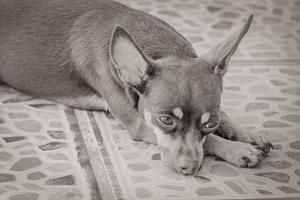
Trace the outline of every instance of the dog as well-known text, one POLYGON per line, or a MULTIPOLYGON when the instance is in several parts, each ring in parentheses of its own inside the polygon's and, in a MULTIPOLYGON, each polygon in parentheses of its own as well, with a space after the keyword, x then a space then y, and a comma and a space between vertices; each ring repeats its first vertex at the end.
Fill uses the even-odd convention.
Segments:
POLYGON ((190 43, 179 33, 165 22, 151 15, 128 7, 118 2, 101 0, 49 0, 45 1, 35 0, 0 0, 0 80, 11 87, 30 95, 56 101, 75 108, 103 111, 108 110, 127 128, 133 140, 141 140, 157 144, 161 151, 162 161, 165 165, 184 175, 190 175, 201 169, 204 154, 215 155, 237 166, 244 167, 255 167, 268 153, 272 144, 265 138, 257 134, 244 131, 230 119, 220 108, 223 76, 228 69, 229 60, 249 28, 253 17, 251 15, 241 29, 203 55, 198 56, 190 43))

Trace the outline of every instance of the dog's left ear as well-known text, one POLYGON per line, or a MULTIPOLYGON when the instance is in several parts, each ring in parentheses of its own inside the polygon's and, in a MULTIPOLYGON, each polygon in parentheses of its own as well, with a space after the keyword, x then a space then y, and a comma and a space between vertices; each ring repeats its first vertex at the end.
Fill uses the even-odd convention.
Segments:
POLYGON ((149 63, 149 58, 146 57, 128 32, 123 26, 117 25, 114 29, 111 39, 109 50, 109 54, 113 69, 121 81, 127 86, 132 87, 139 92, 143 94, 143 86, 149 77, 153 70, 152 66, 149 63))
POLYGON ((209 64, 214 68, 210 70, 214 72, 214 73, 218 73, 222 75, 224 75, 227 70, 228 66, 228 64, 232 55, 233 55, 242 39, 244 37, 248 30, 251 24, 254 15, 250 15, 241 30, 233 34, 227 39, 219 44, 207 53, 202 56, 203 59, 209 62, 209 64))

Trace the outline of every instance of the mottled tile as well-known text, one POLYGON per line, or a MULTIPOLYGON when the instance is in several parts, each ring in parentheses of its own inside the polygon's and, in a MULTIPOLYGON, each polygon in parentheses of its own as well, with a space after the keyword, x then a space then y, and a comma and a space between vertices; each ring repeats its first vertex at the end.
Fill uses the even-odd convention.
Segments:
POLYGON ((285 160, 277 160, 273 161, 267 161, 268 165, 272 166, 273 168, 282 169, 290 168, 292 165, 291 163, 285 160))
POLYGON ((160 189, 161 188, 168 190, 178 191, 182 191, 186 190, 186 188, 182 186, 173 185, 169 184, 161 184, 157 185, 160 189))
POLYGON ((26 113, 8 113, 8 116, 13 119, 26 118, 30 116, 26 113))
POLYGON ((259 185, 266 185, 266 182, 252 178, 248 178, 245 180, 249 183, 259 185))
POLYGON ((273 102, 284 101, 287 99, 283 97, 256 97, 256 99, 260 100, 264 100, 273 102))
POLYGON ((274 142, 279 142, 286 141, 289 139, 283 135, 278 131, 275 131, 271 129, 269 130, 265 131, 267 130, 259 131, 259 133, 260 135, 268 139, 269 141, 274 142))
POLYGON ((43 173, 39 171, 35 172, 33 172, 27 175, 27 179, 30 180, 39 180, 46 177, 47 176, 43 173))
POLYGON ((265 84, 257 84, 257 85, 250 87, 249 91, 251 92, 249 93, 256 94, 268 94, 272 93, 272 90, 270 86, 265 84))
POLYGON ((0 127, 0 134, 9 134, 14 133, 9 129, 4 127, 0 127))
POLYGON ((281 110, 291 112, 298 112, 299 110, 300 109, 291 106, 283 105, 278 105, 278 108, 281 110))
POLYGON ((59 130, 49 130, 47 131, 48 135, 49 135, 53 138, 58 139, 66 139, 65 133, 63 131, 59 130))
POLYGON ((0 176, 0 183, 4 182, 8 182, 15 181, 17 180, 15 175, 13 174, 5 174, 1 173, 0 176))
POLYGON ((263 124, 264 127, 267 128, 275 128, 286 127, 290 127, 290 125, 279 121, 271 120, 269 120, 264 123, 263 124))
POLYGON ((35 120, 25 120, 23 121, 17 121, 15 122, 15 126, 21 130, 27 132, 35 133, 40 131, 42 127, 40 123, 41 122, 39 122, 35 120))
POLYGON ((289 145, 291 148, 295 149, 300 150, 300 140, 296 140, 298 141, 291 142, 289 145))
POLYGON ((37 200, 39 196, 39 194, 31 192, 27 192, 25 193, 24 193, 13 195, 8 198, 10 200, 37 200))
POLYGON ((226 29, 224 30, 229 29, 232 27, 233 23, 231 21, 227 21, 223 20, 221 21, 220 21, 213 25, 212 26, 213 29, 226 29))
POLYGON ((36 157, 30 157, 26 158, 22 158, 18 161, 12 165, 12 168, 11 166, 10 170, 15 171, 22 171, 34 168, 41 165, 42 163, 40 159, 36 157))
POLYGON ((44 188, 36 184, 27 182, 28 183, 22 183, 22 186, 27 189, 30 190, 44 190, 44 188))
POLYGON ((52 160, 61 161, 68 160, 68 158, 65 154, 57 152, 58 153, 51 153, 47 154, 47 157, 52 160))
POLYGON ((67 144, 62 142, 50 142, 50 143, 42 145, 39 146, 40 149, 44 151, 46 151, 58 149, 67 147, 67 144))
POLYGON ((269 111, 262 113, 267 117, 273 116, 274 115, 278 113, 277 111, 269 111))
POLYGON ((290 151, 284 153, 290 158, 296 160, 300 162, 300 152, 290 151))
POLYGON ((49 123, 49 127, 54 128, 62 128, 63 126, 61 122, 55 121, 53 121, 49 123))
POLYGON ((0 161, 3 161, 1 162, 6 161, 12 160, 10 159, 13 157, 12 154, 5 152, 0 152, 0 161))
POLYGON ((202 188, 198 188, 196 191, 196 194, 199 196, 218 196, 224 194, 224 192, 217 188, 213 187, 200 187, 202 188))
POLYGON ((217 175, 223 177, 235 177, 239 175, 239 172, 230 167, 226 165, 215 165, 211 167, 211 173, 215 175, 217 175))
POLYGON ((300 75, 300 71, 296 70, 292 68, 286 68, 288 69, 284 68, 282 69, 279 70, 279 71, 284 74, 286 74, 292 76, 296 76, 300 75))
POLYGON ((279 183, 288 183, 290 181, 291 177, 288 175, 284 173, 280 172, 263 172, 261 173, 255 173, 254 175, 270 179, 279 183))
POLYGON ((179 13, 173 11, 167 10, 159 10, 157 13, 157 14, 170 17, 180 17, 179 13))
POLYGON ((288 194, 293 193, 300 193, 300 191, 289 186, 277 186, 276 188, 281 191, 288 194))
POLYGON ((146 176, 141 176, 133 175, 135 176, 131 176, 130 178, 133 183, 140 183, 151 182, 152 180, 146 176))
POLYGON ((280 118, 284 120, 285 120, 289 122, 300 124, 300 115, 292 114, 287 114, 289 115, 285 115, 280 118))
POLYGON ((261 110, 270 108, 269 107, 269 104, 265 103, 257 102, 253 103, 249 103, 245 108, 245 111, 248 112, 261 110))
POLYGON ((235 192, 238 194, 244 195, 248 193, 243 189, 243 188, 239 186, 240 185, 232 181, 225 181, 224 183, 235 192))
POLYGON ((47 170, 53 173, 57 173, 69 171, 71 168, 72 170, 72 165, 69 163, 57 163, 53 164, 49 165, 51 166, 46 167, 47 170))
POLYGON ((47 180, 45 183, 47 185, 73 185, 75 184, 75 180, 73 176, 72 175, 68 175, 66 176, 60 177, 52 179, 47 180))
POLYGON ((50 194, 48 200, 80 200, 84 199, 84 198, 80 191, 77 189, 69 188, 71 189, 59 189, 54 192, 50 194))
POLYGON ((148 164, 144 163, 130 163, 132 164, 128 164, 127 167, 132 170, 135 171, 145 171, 151 168, 148 164))
POLYGON ((284 86, 288 84, 284 82, 279 80, 270 80, 271 83, 275 86, 284 86))
POLYGON ((130 160, 138 158, 141 154, 136 152, 130 152, 128 153, 123 153, 122 156, 124 159, 125 160, 130 160))
POLYGON ((153 192, 148 189, 144 187, 138 187, 140 188, 136 188, 135 191, 137 197, 141 199, 146 199, 150 198, 153 194, 153 192))
POLYGON ((256 190, 259 194, 266 195, 273 195, 273 193, 269 191, 260 189, 256 189, 256 190))
POLYGON ((15 136, 13 137, 3 137, 3 141, 4 139, 7 143, 16 142, 26 139, 25 138, 24 136, 15 136))
POLYGON ((153 159, 151 160, 161 160, 161 156, 160 153, 157 153, 153 154, 151 158, 153 159))
POLYGON ((281 89, 280 92, 284 94, 293 95, 300 95, 300 87, 292 87, 294 88, 281 89))

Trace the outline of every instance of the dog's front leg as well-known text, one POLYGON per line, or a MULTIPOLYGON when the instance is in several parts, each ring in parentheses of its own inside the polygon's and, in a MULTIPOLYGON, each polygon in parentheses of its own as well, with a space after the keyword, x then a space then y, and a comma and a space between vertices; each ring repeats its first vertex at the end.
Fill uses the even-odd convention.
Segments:
MULTIPOLYGON (((133 140, 142 141, 155 144, 157 143, 155 133, 145 125, 144 121, 138 112, 133 106, 130 102, 123 89, 117 85, 113 79, 110 79, 108 75, 101 78, 103 82, 99 82, 100 78, 96 78, 91 81, 89 81, 97 91, 99 91, 106 101, 109 107, 110 112, 118 119, 121 121, 121 122, 129 132, 130 136, 133 140), (102 86, 105 85, 105 87, 102 86)), ((102 75, 106 73, 102 72, 102 75)))
POLYGON ((244 130, 238 125, 235 123, 233 121, 225 112, 221 111, 220 114, 220 123, 219 127, 215 133, 220 136, 227 139, 231 140, 235 140, 243 142, 250 143, 259 147, 264 153, 268 153, 272 147, 272 145, 267 139, 260 135, 259 134, 250 132, 251 131, 244 130))
POLYGON ((211 134, 207 136, 204 146, 205 153, 211 155, 215 155, 237 166, 242 167, 254 167, 259 164, 261 160, 265 158, 265 153, 260 150, 256 147, 248 143, 238 142, 240 141, 234 141, 228 140, 214 134, 211 134))
POLYGON ((131 137, 133 140, 142 141, 155 144, 157 143, 155 133, 145 125, 144 121, 138 112, 136 108, 135 109, 126 96, 125 92, 118 87, 115 83, 112 82, 106 86, 110 88, 108 94, 105 94, 104 95, 107 102, 110 108, 110 110, 115 117, 119 119, 129 132, 131 137))
POLYGON ((107 103, 109 110, 125 127, 129 131, 130 137, 134 140, 147 142, 156 144, 156 137, 154 132, 145 125, 143 120, 137 110, 130 102, 124 91, 114 80, 110 75, 108 67, 102 64, 102 68, 95 66, 101 66, 101 63, 97 65, 84 68, 81 69, 81 76, 85 79, 86 83, 92 87, 95 91, 103 97, 107 103))

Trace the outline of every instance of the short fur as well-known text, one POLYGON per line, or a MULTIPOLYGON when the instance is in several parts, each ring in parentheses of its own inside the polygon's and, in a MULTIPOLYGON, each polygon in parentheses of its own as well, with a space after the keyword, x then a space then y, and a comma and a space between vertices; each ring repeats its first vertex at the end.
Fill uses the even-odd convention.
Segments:
POLYGON ((128 129, 133 139, 156 143, 162 149, 163 161, 167 165, 184 174, 191 174, 200 168, 204 154, 204 149, 208 153, 217 155, 234 164, 244 167, 251 167, 259 163, 260 157, 269 151, 270 144, 266 139, 254 134, 248 134, 233 123, 227 115, 220 110, 220 102, 223 76, 227 70, 230 58, 251 24, 251 16, 242 29, 204 55, 198 56, 190 43, 172 27, 158 18, 113 1, 97 0, 49 0, 45 1, 37 0, 0 0, 0 80, 14 88, 30 95, 49 99, 82 109, 105 110, 109 107, 111 111, 128 129), (234 142, 224 139, 233 137, 243 142, 254 142, 261 150, 249 144, 238 142, 234 142), (177 108, 182 112, 182 118, 175 117, 172 110, 177 108), (210 118, 201 123, 201 117, 205 112, 210 118), (238 153, 231 149, 226 149, 229 142, 232 147, 236 147, 238 153), (213 131, 224 138, 211 134, 213 131))

